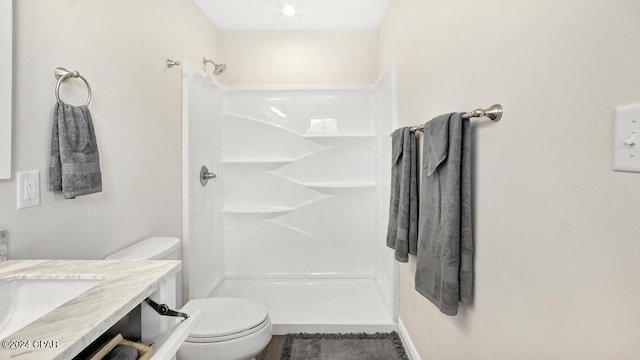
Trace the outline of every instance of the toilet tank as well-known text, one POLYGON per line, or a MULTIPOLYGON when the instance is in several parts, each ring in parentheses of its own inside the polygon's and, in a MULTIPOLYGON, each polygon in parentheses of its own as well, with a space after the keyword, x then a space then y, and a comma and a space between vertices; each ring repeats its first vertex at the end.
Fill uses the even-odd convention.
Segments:
MULTIPOLYGON (((177 238, 169 237, 151 237, 123 249, 106 257, 105 260, 180 260, 180 255, 181 241, 177 238)), ((166 317, 158 315, 147 303, 141 303, 141 328, 141 341, 145 343, 149 343, 158 336, 168 330, 175 322, 175 318, 166 317)), ((177 276, 176 278, 168 279, 156 292, 149 296, 153 300, 157 303, 167 305, 172 309, 178 309, 177 305, 182 302, 177 289, 181 289, 181 277, 177 276)))
POLYGON ((179 260, 179 255, 181 242, 180 239, 171 237, 151 237, 134 244, 106 257, 105 260, 179 260))

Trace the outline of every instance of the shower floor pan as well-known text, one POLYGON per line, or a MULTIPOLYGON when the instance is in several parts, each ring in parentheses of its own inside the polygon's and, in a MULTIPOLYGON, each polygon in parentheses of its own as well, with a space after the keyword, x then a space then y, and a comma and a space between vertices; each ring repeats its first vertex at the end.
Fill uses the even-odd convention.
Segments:
POLYGON ((392 315, 392 311, 386 303, 373 279, 225 279, 214 292, 213 297, 240 297, 258 302, 267 307, 273 326, 273 332, 277 335, 301 332, 365 332, 396 331, 397 327, 392 315))

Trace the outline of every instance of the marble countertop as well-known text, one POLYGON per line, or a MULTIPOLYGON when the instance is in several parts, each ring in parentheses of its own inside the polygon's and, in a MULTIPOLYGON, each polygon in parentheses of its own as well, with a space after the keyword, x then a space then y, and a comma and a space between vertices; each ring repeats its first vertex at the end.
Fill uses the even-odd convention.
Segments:
POLYGON ((57 360, 66 360, 71 359, 156 290, 162 282, 180 271, 181 261, 95 260, 10 260, 0 264, 0 279, 102 279, 97 285, 10 335, 5 339, 26 341, 47 340, 58 341, 58 347, 43 349, 28 348, 16 349, 5 349, 0 346, 0 359, 57 360))

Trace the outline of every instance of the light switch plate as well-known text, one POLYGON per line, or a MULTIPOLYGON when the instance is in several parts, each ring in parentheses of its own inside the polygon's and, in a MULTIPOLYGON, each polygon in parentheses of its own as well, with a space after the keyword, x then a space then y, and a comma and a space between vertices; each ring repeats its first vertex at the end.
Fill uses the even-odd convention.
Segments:
POLYGON ((40 191, 39 170, 34 170, 30 171, 17 172, 17 209, 21 209, 40 205, 40 191))
POLYGON ((614 146, 613 152, 614 154, 614 165, 613 167, 615 171, 634 172, 640 172, 640 104, 629 105, 617 107, 615 111, 614 146))

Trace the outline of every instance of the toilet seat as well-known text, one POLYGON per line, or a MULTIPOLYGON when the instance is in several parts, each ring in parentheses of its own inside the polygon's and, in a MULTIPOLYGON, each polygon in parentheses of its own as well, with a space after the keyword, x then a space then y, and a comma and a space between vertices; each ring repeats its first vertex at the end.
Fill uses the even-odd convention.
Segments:
POLYGON ((267 327, 270 327, 271 325, 270 319, 266 319, 263 323, 249 330, 242 332, 225 336, 215 337, 213 338, 195 337, 188 336, 185 341, 191 343, 215 343, 229 341, 247 337, 262 330, 267 327))
POLYGON ((204 316, 188 336, 185 342, 200 343, 209 343, 227 341, 248 336, 263 329, 271 324, 266 308, 260 304, 245 299, 235 298, 218 297, 216 298, 195 299, 190 301, 182 308, 182 312, 191 313, 199 309, 203 310, 204 316))

